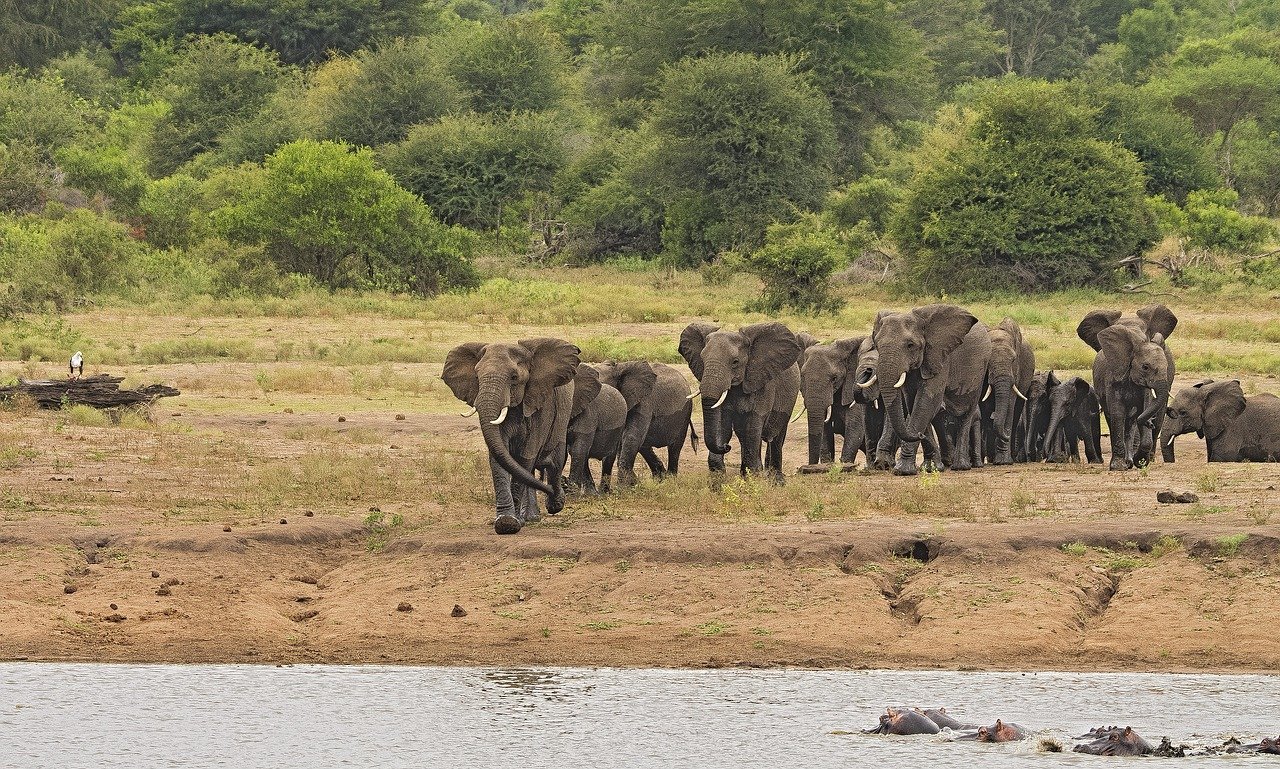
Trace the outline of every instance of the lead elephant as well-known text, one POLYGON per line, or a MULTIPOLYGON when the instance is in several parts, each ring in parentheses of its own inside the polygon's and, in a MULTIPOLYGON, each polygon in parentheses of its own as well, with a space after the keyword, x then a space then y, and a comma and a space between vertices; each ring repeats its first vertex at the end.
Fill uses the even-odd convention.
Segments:
MULTIPOLYGON (((835 436, 841 437, 841 462, 847 464, 855 462, 859 451, 867 452, 864 406, 854 401, 858 391, 855 379, 858 358, 864 337, 836 340, 829 344, 806 344, 800 359, 801 394, 808 417, 808 446, 809 466, 832 463, 835 456, 835 436)), ((802 345, 807 335, 800 334, 802 345)))
POLYGON ((598 493, 589 463, 592 459, 601 461, 601 479, 599 491, 610 491, 613 466, 617 459, 627 415, 626 403, 621 393, 614 387, 601 381, 598 371, 588 364, 579 364, 574 382, 573 406, 567 433, 567 441, 570 464, 569 481, 572 489, 588 494, 598 493))
POLYGON ((955 421, 955 449, 943 458, 955 470, 972 468, 975 449, 973 438, 978 415, 978 406, 990 351, 988 328, 969 312, 953 305, 934 304, 904 312, 881 312, 876 319, 872 337, 879 356, 876 375, 889 424, 877 447, 876 467, 883 470, 892 466, 895 475, 917 474, 916 455, 921 440, 926 440, 930 425, 944 412, 955 421), (894 464, 893 449, 895 440, 901 440, 899 456, 894 464), (905 397, 910 406, 904 418, 902 401, 905 397))
POLYGON ((733 331, 722 330, 713 324, 698 322, 689 325, 680 336, 679 351, 698 380, 704 419, 704 441, 709 451, 708 466, 716 474, 724 471, 724 455, 729 449, 730 435, 737 435, 740 443, 742 473, 765 473, 776 482, 783 482, 782 453, 789 420, 799 394, 799 369, 797 364, 801 347, 796 335, 780 322, 759 323, 733 331), (761 460, 762 446, 767 446, 767 455, 761 460))
POLYGON ((581 350, 564 340, 538 337, 513 344, 472 342, 456 346, 447 356, 441 376, 456 397, 472 406, 479 417, 481 432, 487 448, 494 487, 496 511, 494 526, 498 534, 515 534, 526 524, 540 519, 535 491, 546 493, 548 513, 555 514, 563 508, 562 474, 567 455, 567 429, 572 409, 575 377, 581 350), (551 483, 545 483, 534 476, 534 470, 542 471, 551 483))
POLYGON ((619 452, 618 477, 620 486, 632 486, 636 481, 634 466, 637 454, 643 457, 655 478, 677 474, 682 447, 687 437, 696 451, 697 436, 692 430, 691 420, 693 404, 689 397, 689 384, 680 372, 668 365, 643 361, 607 361, 595 366, 603 382, 617 388, 626 403, 626 420, 619 452), (653 449, 666 447, 667 463, 665 468, 653 449))
POLYGON ((1035 356, 1030 346, 1024 339, 1019 326, 1012 318, 1005 317, 995 328, 990 330, 991 350, 987 365, 986 378, 987 387, 983 399, 987 456, 994 465, 1011 465, 1015 460, 1026 461, 1025 430, 1019 428, 1025 419, 1027 393, 1030 389, 1035 367, 1035 356))
POLYGON ((1161 430, 1175 372, 1174 359, 1165 341, 1177 326, 1177 317, 1165 305, 1150 305, 1137 311, 1137 317, 1121 317, 1121 311, 1093 311, 1087 314, 1077 328, 1078 337, 1097 352, 1093 365, 1093 382, 1110 431, 1112 453, 1109 468, 1114 471, 1147 464, 1153 459, 1154 447, 1161 430))
POLYGON ((1270 394, 1261 394, 1246 398, 1238 380, 1219 381, 1205 380, 1179 392, 1167 410, 1167 419, 1164 426, 1166 445, 1171 446, 1178 435, 1195 432, 1206 440, 1209 462, 1280 462, 1280 398, 1270 394))

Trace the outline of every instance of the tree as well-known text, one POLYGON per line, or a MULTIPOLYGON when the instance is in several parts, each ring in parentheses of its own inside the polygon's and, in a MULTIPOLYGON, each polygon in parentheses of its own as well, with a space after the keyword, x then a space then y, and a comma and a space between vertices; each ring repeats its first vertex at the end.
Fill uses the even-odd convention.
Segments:
POLYGON ((1123 47, 1126 70, 1130 73, 1140 72, 1159 59, 1173 52, 1177 46, 1180 30, 1175 12, 1166 0, 1157 0, 1151 8, 1139 8, 1128 14, 1120 20, 1118 38, 1123 47))
POLYGON ((152 172, 159 176, 167 175, 200 153, 217 147, 221 136, 235 124, 251 117, 263 107, 283 81, 285 74, 274 54, 254 46, 238 42, 225 34, 194 39, 184 49, 176 62, 167 72, 160 91, 170 106, 170 112, 155 127, 150 148, 152 172))
POLYGON ((474 227, 494 227, 500 223, 503 206, 512 204, 530 192, 549 191, 554 175, 566 160, 565 135, 555 116, 549 113, 523 113, 504 118, 471 115, 449 116, 438 122, 414 128, 404 142, 385 148, 382 154, 384 164, 400 182, 423 198, 446 222, 474 227))
POLYGON ((42 154, 48 157, 57 149, 67 145, 91 129, 92 121, 97 111, 86 102, 67 90, 57 76, 25 77, 18 73, 0 74, 0 143, 24 143, 39 149, 42 154))
POLYGON ((473 110, 484 113, 503 114, 525 111, 541 111, 557 107, 563 98, 567 73, 567 56, 559 39, 540 21, 527 16, 502 19, 477 28, 463 28, 450 37, 448 70, 468 96, 473 110))
POLYGON ((727 249, 749 250, 759 245, 769 222, 790 217, 795 208, 817 208, 830 188, 834 133, 828 103, 802 76, 794 72, 794 61, 780 56, 756 57, 744 54, 719 54, 680 63, 666 70, 654 109, 653 126, 658 144, 653 170, 656 183, 667 199, 663 244, 682 262, 697 264, 727 249))
POLYGON ((472 240, 466 233, 440 224, 421 200, 398 185, 389 174, 375 167, 371 151, 339 143, 302 140, 280 147, 253 175, 239 199, 213 212, 213 222, 233 241, 263 245, 281 270, 309 275, 326 285, 338 288, 376 288, 429 294, 455 287, 474 285, 477 279, 469 257, 472 240))
POLYGON ((176 35, 229 33, 242 40, 273 49, 283 62, 298 64, 322 61, 332 52, 345 54, 367 47, 379 40, 423 33, 429 17, 423 0, 171 0, 172 28, 176 35))
POLYGON ((0 0, 0 72, 12 66, 37 68, 58 55, 74 51, 101 32, 116 5, 115 0, 0 0))
POLYGON ((1006 74, 1052 78, 1070 74, 1083 63, 1086 49, 1090 42, 1089 30, 1081 20, 1081 0, 988 0, 987 10, 1002 33, 1002 53, 998 62, 999 71, 1006 74))
POLYGON ((1119 260, 1142 252, 1156 237, 1153 216, 1144 197, 1142 169, 1134 155, 1122 147, 1096 139, 1091 111, 1075 102, 1063 86, 1014 78, 984 92, 975 103, 961 136, 940 147, 921 149, 918 168, 891 228, 905 255, 911 278, 928 291, 1005 288, 1040 290, 1110 283, 1119 260))
POLYGON ((995 28, 993 19, 987 11, 984 0, 907 0, 897 5, 897 12, 921 34, 929 59, 934 63, 937 78, 943 90, 948 91, 958 84, 989 74, 993 69, 992 64, 1002 52, 1002 33, 995 28))
POLYGON ((1234 165, 1236 186, 1243 200, 1251 210, 1273 217, 1280 215, 1280 119, 1265 125, 1251 119, 1239 125, 1235 132, 1234 165))

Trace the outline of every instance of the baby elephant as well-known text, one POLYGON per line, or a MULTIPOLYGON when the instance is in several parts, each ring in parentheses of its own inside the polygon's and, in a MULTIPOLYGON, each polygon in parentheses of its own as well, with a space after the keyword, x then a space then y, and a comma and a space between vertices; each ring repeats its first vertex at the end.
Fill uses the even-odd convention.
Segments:
POLYGON ((1270 462, 1280 461, 1280 398, 1267 393, 1246 398, 1238 380, 1221 381, 1205 380, 1179 392, 1167 410, 1164 431, 1166 446, 1171 448, 1177 435, 1194 432, 1206 439, 1209 462, 1237 462, 1241 461, 1270 462))

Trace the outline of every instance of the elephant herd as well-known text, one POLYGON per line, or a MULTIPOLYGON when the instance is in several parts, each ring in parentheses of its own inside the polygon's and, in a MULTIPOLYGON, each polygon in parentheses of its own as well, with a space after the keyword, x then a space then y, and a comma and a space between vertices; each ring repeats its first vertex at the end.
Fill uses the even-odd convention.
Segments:
POLYGON ((920 468, 964 471, 992 463, 1081 461, 1102 463, 1102 415, 1110 428, 1110 469, 1123 470, 1152 462, 1158 444, 1165 462, 1173 462, 1173 438, 1192 431, 1206 439, 1210 461, 1280 461, 1280 400, 1270 394, 1245 397, 1238 381, 1203 381, 1169 399, 1176 366, 1166 342, 1179 321, 1165 305, 1146 306, 1130 316, 1112 310, 1088 312, 1077 328, 1078 337, 1096 351, 1091 382, 1035 370, 1035 354, 1015 321, 1007 317, 992 329, 960 306, 935 304, 904 311, 880 311, 869 334, 825 343, 774 320, 730 330, 703 321, 690 324, 680 335, 678 350, 699 384, 693 394, 680 371, 664 364, 639 361, 582 364, 579 348, 563 340, 543 337, 514 343, 466 343, 448 353, 441 378, 479 416, 495 490, 495 531, 512 534, 540 517, 536 492, 543 492, 550 515, 563 509, 566 487, 586 493, 609 490, 615 463, 620 486, 634 485, 636 455, 643 458, 655 478, 678 472, 680 452, 686 440, 697 450, 693 403, 700 400, 709 468, 721 474, 734 436, 738 440, 741 471, 783 482, 783 446, 799 398, 808 417, 808 463, 801 472, 825 471, 835 461, 838 436, 841 462, 852 466, 861 452, 868 468, 913 476, 920 468), (598 487, 588 464, 594 458, 602 463, 598 487), (666 465, 655 451, 665 447, 666 465))

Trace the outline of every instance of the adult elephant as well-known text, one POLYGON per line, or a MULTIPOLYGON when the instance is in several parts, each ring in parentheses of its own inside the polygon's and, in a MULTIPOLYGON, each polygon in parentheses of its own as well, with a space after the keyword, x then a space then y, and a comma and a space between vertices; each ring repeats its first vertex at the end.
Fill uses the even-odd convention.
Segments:
POLYGON ((627 415, 626 403, 621 393, 614 387, 601 381, 598 371, 588 364, 579 364, 574 382, 573 406, 567 432, 567 441, 570 464, 569 481, 573 489, 588 494, 597 494, 597 488, 588 462, 593 459, 601 461, 601 479, 599 491, 609 492, 613 467, 617 459, 627 415))
POLYGON ((1155 303, 1138 310, 1135 317, 1125 317, 1117 310, 1096 310, 1087 314, 1077 328, 1078 337, 1097 352, 1093 365, 1093 383, 1110 431, 1112 455, 1109 466, 1110 470, 1123 470, 1148 464, 1154 457, 1154 447, 1161 430, 1175 372, 1174 359, 1165 341, 1177 326, 1177 318, 1165 305, 1155 303))
POLYGON ((579 362, 580 348, 556 338, 535 338, 514 343, 466 343, 454 348, 446 358, 441 376, 456 397, 474 407, 488 452, 495 494, 496 513, 493 527, 498 534, 516 534, 524 524, 540 520, 536 491, 547 494, 547 510, 552 515, 563 509, 564 495, 561 478, 566 459, 567 429, 573 405, 574 380, 579 362), (538 480, 533 471, 542 470, 550 484, 538 480))
POLYGON ((799 369, 797 363, 801 348, 799 340, 784 324, 775 321, 755 324, 734 331, 722 330, 713 324, 698 322, 688 325, 680 336, 679 351, 698 380, 704 419, 704 440, 709 452, 708 463, 712 472, 723 472, 731 435, 737 434, 740 444, 742 473, 767 473, 775 482, 783 483, 782 454, 789 420, 799 394, 799 369), (767 454, 762 461, 762 445, 767 445, 767 454))
POLYGON ((921 440, 926 440, 931 423, 944 413, 955 421, 955 446, 949 457, 951 469, 966 470, 972 468, 978 407, 991 347, 988 329, 971 313, 954 305, 934 304, 904 312, 881 312, 876 318, 872 339, 879 356, 875 375, 891 429, 885 431, 877 448, 876 466, 882 470, 892 466, 895 475, 913 475, 917 473, 916 454, 921 440), (902 441, 896 464, 893 457, 894 439, 902 441), (908 400, 907 413, 903 414, 903 398, 908 400))
POLYGON ((1025 419, 1027 395, 1035 372, 1035 357, 1030 345, 1025 341, 1018 325, 1012 318, 1005 317, 990 333, 991 349, 986 372, 987 387, 982 400, 989 413, 983 415, 989 421, 989 457, 994 465, 1010 465, 1016 460, 1027 461, 1024 442, 1025 430, 1018 429, 1025 419))
POLYGON ((1045 439, 1047 460, 1054 463, 1079 460, 1079 444, 1084 443, 1086 459, 1091 464, 1102 463, 1101 445, 1100 404, 1093 387, 1080 377, 1072 377, 1053 388, 1050 397, 1050 420, 1045 439))
POLYGON ((618 458, 618 483, 626 488, 637 482, 634 468, 637 454, 641 455, 655 478, 678 474, 680 456, 686 437, 691 440, 696 451, 696 435, 691 432, 692 401, 688 382, 680 372, 667 364, 638 361, 608 361, 594 365, 602 382, 618 389, 626 405, 626 418, 618 458), (667 463, 664 468, 654 449, 666 447, 667 463))
MULTIPOLYGON (((833 341, 829 344, 813 344, 805 346, 799 361, 802 399, 808 418, 808 451, 809 465, 828 464, 835 460, 835 436, 842 438, 841 462, 848 464, 855 461, 859 450, 865 451, 865 419, 863 406, 854 400, 859 389, 854 381, 858 356, 864 337, 833 341)), ((802 346, 807 335, 801 334, 802 346)))
POLYGON ((1171 447, 1177 435, 1194 432, 1206 439, 1209 462, 1237 462, 1241 461, 1280 462, 1280 398, 1270 394, 1261 394, 1246 398, 1238 380, 1216 382, 1210 379, 1181 390, 1168 408, 1164 430, 1167 435, 1164 444, 1171 447))

